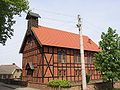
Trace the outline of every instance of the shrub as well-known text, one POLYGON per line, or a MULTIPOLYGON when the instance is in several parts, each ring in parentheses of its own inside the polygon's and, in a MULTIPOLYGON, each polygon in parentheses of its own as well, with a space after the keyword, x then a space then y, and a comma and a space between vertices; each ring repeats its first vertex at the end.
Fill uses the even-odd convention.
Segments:
POLYGON ((60 87, 65 88, 69 88, 70 86, 70 82, 65 80, 61 80, 60 83, 60 87))
POLYGON ((48 86, 53 87, 58 87, 67 88, 71 87, 70 82, 66 80, 51 80, 48 82, 48 86))
POLYGON ((53 87, 59 87, 60 85, 58 80, 51 80, 48 82, 48 86, 53 87))

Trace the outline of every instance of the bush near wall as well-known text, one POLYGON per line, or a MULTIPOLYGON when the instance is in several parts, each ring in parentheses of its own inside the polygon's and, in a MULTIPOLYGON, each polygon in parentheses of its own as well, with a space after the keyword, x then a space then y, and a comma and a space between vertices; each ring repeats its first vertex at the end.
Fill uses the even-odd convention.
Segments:
POLYGON ((52 80, 48 82, 48 86, 53 87, 57 87, 66 88, 70 88, 71 86, 69 81, 65 80, 52 80))

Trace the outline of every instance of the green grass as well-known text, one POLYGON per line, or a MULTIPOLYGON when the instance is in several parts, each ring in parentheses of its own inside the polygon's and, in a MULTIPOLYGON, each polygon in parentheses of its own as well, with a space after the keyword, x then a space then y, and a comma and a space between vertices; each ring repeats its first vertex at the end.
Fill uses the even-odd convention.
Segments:
POLYGON ((112 90, 120 90, 120 88, 115 88, 112 90))

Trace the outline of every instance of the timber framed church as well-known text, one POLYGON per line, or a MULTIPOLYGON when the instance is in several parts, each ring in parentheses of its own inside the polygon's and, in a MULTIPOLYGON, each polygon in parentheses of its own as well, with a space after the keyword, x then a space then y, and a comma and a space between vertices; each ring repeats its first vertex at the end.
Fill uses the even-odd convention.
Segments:
MULTIPOLYGON (((28 20, 28 24, 27 31, 24 38, 20 51, 21 54, 22 52, 22 78, 25 82, 26 81, 33 83, 46 83, 50 80, 57 80, 55 79, 63 80, 76 81, 74 82, 81 81, 81 62, 79 53, 79 36, 80 35, 69 32, 62 31, 57 29, 40 26, 38 24, 38 18, 40 17, 39 15, 35 13, 29 12, 27 15, 26 19, 28 20)), ((101 74, 97 72, 94 67, 94 55, 100 50, 98 46, 87 36, 83 36, 84 45, 84 49, 85 55, 84 54, 85 62, 86 73, 91 75, 91 80, 96 80, 101 79, 100 75, 101 74)))

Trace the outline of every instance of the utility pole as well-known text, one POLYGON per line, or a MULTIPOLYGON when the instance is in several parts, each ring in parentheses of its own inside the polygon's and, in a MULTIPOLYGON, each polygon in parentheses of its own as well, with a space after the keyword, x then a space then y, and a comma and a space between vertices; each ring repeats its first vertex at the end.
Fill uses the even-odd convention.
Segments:
POLYGON ((87 90, 86 79, 85 65, 84 56, 84 50, 83 43, 82 30, 82 24, 81 19, 79 14, 78 16, 78 22, 77 26, 79 30, 79 32, 80 38, 79 36, 80 42, 80 53, 81 59, 81 63, 82 69, 81 67, 82 71, 82 88, 83 90, 87 90))

